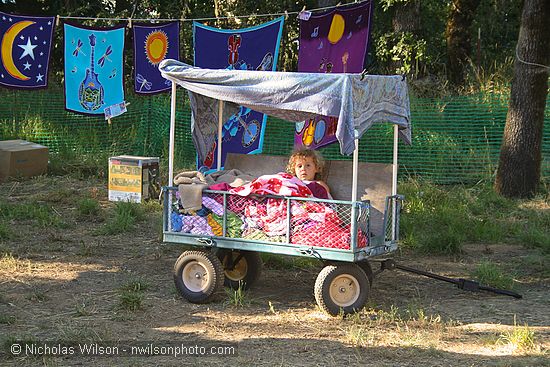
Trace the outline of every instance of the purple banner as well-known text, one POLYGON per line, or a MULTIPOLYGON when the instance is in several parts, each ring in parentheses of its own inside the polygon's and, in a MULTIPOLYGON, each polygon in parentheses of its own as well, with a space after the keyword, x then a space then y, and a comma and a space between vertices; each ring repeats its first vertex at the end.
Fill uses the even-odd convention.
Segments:
MULTIPOLYGON (((345 7, 336 7, 328 12, 320 15, 313 15, 307 20, 300 19, 300 43, 298 59, 298 71, 303 72, 336 73, 360 73, 363 68, 364 59, 368 49, 372 9, 372 1, 368 0, 359 4, 355 4, 345 7)), ((295 147, 306 147, 314 149, 336 142, 335 134, 337 125, 337 117, 318 116, 307 121, 296 123, 295 147)))
POLYGON ((134 43, 134 68, 135 92, 139 94, 154 94, 169 90, 171 86, 171 82, 163 78, 158 70, 158 64, 165 59, 169 58, 179 60, 179 22, 171 22, 171 23, 160 25, 133 25, 134 43))
MULTIPOLYGON (((275 71, 278 56, 284 16, 270 22, 250 28, 235 30, 225 30, 209 27, 196 22, 193 25, 195 53, 194 58, 195 66, 214 69, 266 70, 275 71)), ((254 154, 262 152, 265 127, 267 116, 263 114, 241 106, 239 113, 231 117, 223 126, 222 157, 222 168, 228 153, 254 154)), ((217 132, 209 132, 201 131, 200 135, 205 139, 194 139, 199 144, 205 144, 198 151, 205 151, 210 152, 203 157, 199 153, 197 165, 200 170, 205 172, 217 167, 217 132)), ((217 105, 211 107, 218 109, 217 105)))
POLYGON ((0 85, 20 89, 33 89, 46 87, 47 83, 49 60, 55 17, 18 16, 0 12, 1 57, 0 72, 0 85))

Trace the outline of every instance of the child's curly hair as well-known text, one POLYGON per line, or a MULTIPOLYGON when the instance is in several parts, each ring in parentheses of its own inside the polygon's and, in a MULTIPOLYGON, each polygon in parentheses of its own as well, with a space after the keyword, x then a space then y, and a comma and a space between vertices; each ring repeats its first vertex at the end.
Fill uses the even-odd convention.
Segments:
POLYGON ((312 157, 313 161, 316 166, 318 171, 315 175, 315 180, 321 180, 322 178, 325 166, 325 161, 321 154, 317 151, 305 148, 294 150, 290 157, 286 169, 287 173, 295 175, 295 166, 297 158, 307 158, 312 157))

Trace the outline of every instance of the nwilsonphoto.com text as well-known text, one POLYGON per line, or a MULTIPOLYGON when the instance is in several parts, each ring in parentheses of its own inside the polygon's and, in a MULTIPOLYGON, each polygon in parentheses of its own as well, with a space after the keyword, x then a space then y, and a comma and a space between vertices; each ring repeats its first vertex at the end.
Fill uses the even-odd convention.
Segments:
POLYGON ((215 344, 209 344, 202 342, 200 344, 190 344, 171 342, 164 343, 158 342, 124 343, 119 342, 113 343, 75 343, 49 342, 43 343, 15 342, 10 345, 10 353, 12 357, 33 356, 50 356, 54 357, 81 356, 123 356, 127 357, 134 356, 140 357, 153 356, 170 356, 174 357, 187 356, 237 356, 237 346, 235 343, 215 344))

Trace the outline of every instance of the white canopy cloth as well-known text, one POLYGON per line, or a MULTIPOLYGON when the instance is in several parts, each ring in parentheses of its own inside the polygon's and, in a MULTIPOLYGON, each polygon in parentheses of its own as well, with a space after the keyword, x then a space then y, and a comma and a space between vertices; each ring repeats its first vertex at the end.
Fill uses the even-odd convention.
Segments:
POLYGON ((210 144, 204 140, 210 135, 216 136, 218 125, 218 100, 224 101, 224 120, 238 111, 238 106, 242 106, 290 121, 303 121, 315 115, 333 116, 338 117, 336 136, 340 144, 341 154, 351 155, 355 148, 354 139, 359 138, 375 123, 390 122, 399 126, 399 134, 404 143, 411 144, 410 106, 406 80, 400 76, 385 76, 353 74, 335 74, 209 69, 194 67, 173 59, 168 59, 160 62, 159 69, 163 77, 187 89, 189 93, 194 120, 192 124, 193 138, 199 151, 208 150, 210 144))

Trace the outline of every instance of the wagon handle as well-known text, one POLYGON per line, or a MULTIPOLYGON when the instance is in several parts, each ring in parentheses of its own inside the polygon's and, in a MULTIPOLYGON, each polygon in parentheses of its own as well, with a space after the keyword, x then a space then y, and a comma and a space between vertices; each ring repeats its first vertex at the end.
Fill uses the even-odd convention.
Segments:
POLYGON ((459 289, 475 292, 482 290, 513 297, 520 300, 523 296, 513 291, 507 290, 499 289, 482 285, 475 281, 461 278, 457 279, 443 276, 422 270, 398 264, 392 259, 381 260, 381 265, 380 269, 376 274, 376 275, 380 273, 384 270, 390 270, 397 269, 429 277, 434 279, 456 284, 459 289))

